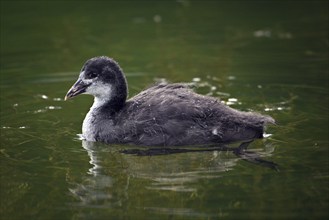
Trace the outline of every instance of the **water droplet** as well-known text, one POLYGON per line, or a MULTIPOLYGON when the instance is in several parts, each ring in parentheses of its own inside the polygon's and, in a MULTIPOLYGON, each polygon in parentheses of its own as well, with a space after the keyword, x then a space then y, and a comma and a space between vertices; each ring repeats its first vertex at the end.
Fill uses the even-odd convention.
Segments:
POLYGON ((62 107, 58 106, 47 106, 46 109, 53 110, 58 109, 62 109, 62 107))
POLYGON ((46 110, 44 109, 39 109, 37 110, 36 110, 33 112, 34 114, 46 112, 46 110))
POLYGON ((197 77, 196 77, 191 80, 194 82, 200 82, 201 80, 201 78, 197 77))
POLYGON ((235 98, 230 98, 229 97, 228 102, 237 102, 239 100, 235 98))
POLYGON ((47 98, 48 100, 48 96, 47 96, 43 94, 42 95, 38 95, 39 97, 46 100, 47 98))

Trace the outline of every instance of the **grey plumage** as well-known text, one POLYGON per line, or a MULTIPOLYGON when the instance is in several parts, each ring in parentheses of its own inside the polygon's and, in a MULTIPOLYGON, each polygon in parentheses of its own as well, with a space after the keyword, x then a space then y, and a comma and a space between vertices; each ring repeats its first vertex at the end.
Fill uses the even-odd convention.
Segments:
MULTIPOLYGON (((167 84, 163 83, 152 86, 126 101, 127 91, 126 81, 122 71, 116 62, 109 58, 105 57, 98 57, 87 61, 79 78, 83 81, 90 68, 97 72, 97 76, 91 81, 86 81, 91 84, 100 85, 107 85, 111 87, 109 94, 106 94, 108 99, 103 100, 99 94, 90 89, 90 85, 86 86, 86 93, 91 94, 95 96, 95 101, 93 106, 85 119, 83 133, 87 140, 109 143, 117 143, 156 146, 203 145, 208 144, 228 143, 239 141, 246 141, 261 138, 266 124, 275 122, 273 118, 255 113, 243 112, 233 109, 220 102, 217 98, 197 94, 186 84, 167 84)), ((72 97, 78 94, 70 95, 73 88, 68 92, 67 97, 72 97)))

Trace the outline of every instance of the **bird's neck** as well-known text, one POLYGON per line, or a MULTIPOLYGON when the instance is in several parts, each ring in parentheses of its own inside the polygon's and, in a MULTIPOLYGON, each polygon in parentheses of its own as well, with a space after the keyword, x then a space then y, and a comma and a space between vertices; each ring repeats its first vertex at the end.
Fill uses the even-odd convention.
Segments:
POLYGON ((120 89, 116 89, 106 96, 98 97, 100 96, 98 96, 94 98, 94 102, 91 108, 93 110, 94 110, 106 113, 111 115, 116 113, 120 111, 124 106, 127 98, 127 94, 128 92, 126 86, 124 87, 121 85, 120 89))
POLYGON ((94 103, 92 107, 92 110, 100 111, 105 113, 108 114, 114 114, 122 109, 125 104, 128 94, 128 87, 126 79, 121 69, 118 67, 116 76, 115 83, 114 83, 102 91, 105 93, 100 93, 99 95, 95 96, 94 103))
POLYGON ((91 109, 96 110, 98 110, 102 108, 107 105, 110 100, 109 99, 105 99, 102 97, 94 97, 94 102, 91 108, 91 109))

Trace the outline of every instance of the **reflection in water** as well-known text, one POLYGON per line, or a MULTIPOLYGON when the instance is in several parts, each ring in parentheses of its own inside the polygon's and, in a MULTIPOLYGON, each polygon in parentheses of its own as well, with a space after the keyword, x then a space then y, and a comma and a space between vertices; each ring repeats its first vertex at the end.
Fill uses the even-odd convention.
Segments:
POLYGON ((111 190, 113 186, 113 179, 110 175, 106 175, 102 172, 101 159, 102 151, 97 151, 97 149, 93 147, 93 143, 84 141, 82 143, 82 147, 87 150, 88 155, 90 158, 90 163, 92 166, 87 173, 88 175, 84 177, 82 183, 77 183, 76 187, 69 189, 72 194, 80 201, 80 206, 86 205, 88 206, 97 204, 107 206, 112 204, 112 198, 113 198, 111 190))
MULTIPOLYGON (((123 203, 128 202, 129 196, 134 197, 136 187, 141 187, 141 190, 157 192, 167 191, 176 192, 188 192, 193 193, 197 191, 198 187, 198 181, 217 178, 222 178, 224 173, 232 170, 239 160, 243 159, 248 161, 252 158, 254 163, 259 163, 257 159, 268 163, 272 163, 260 159, 259 156, 268 156, 273 152, 274 148, 270 145, 265 145, 265 150, 257 152, 252 151, 236 150, 239 148, 230 148, 223 146, 208 148, 204 149, 200 148, 144 148, 117 146, 113 146, 107 147, 102 144, 92 142, 82 141, 83 148, 87 151, 92 167, 88 170, 81 183, 75 183, 73 188, 68 189, 78 200, 78 206, 96 207, 101 208, 122 206, 123 203), (142 180, 143 185, 135 185, 142 180), (128 189, 132 186, 132 190, 128 189)), ((141 207, 144 209, 149 209, 153 212, 159 209, 159 207, 141 207)), ((168 210, 175 212, 167 207, 160 207, 161 211, 168 210)), ((177 214, 182 214, 181 210, 178 210, 177 214)))

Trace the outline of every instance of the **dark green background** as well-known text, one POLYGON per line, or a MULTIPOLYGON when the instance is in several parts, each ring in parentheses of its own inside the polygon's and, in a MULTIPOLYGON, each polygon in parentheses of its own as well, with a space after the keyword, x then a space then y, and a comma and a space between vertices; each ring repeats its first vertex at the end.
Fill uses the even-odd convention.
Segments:
POLYGON ((195 1, 1 1, 1 70, 0 74, 1 104, 1 143, 0 219, 245 219, 328 219, 328 211, 328 1, 195 1), (268 114, 277 120, 278 126, 268 128, 271 138, 254 142, 250 147, 268 160, 274 161, 280 165, 279 172, 243 161, 231 153, 219 152, 190 153, 161 156, 143 157, 122 154, 118 151, 129 146, 89 145, 78 139, 76 134, 81 133, 81 123, 92 101, 92 97, 82 96, 65 103, 63 97, 74 82, 82 65, 87 59, 100 55, 107 55, 117 60, 127 75, 131 97, 150 84, 160 80, 175 82, 195 82, 199 87, 197 92, 220 98, 237 109, 268 114))

